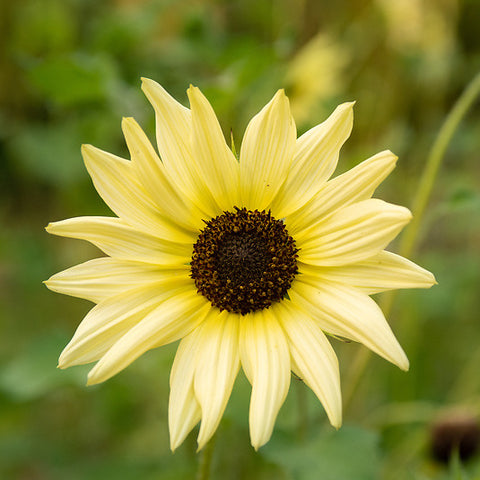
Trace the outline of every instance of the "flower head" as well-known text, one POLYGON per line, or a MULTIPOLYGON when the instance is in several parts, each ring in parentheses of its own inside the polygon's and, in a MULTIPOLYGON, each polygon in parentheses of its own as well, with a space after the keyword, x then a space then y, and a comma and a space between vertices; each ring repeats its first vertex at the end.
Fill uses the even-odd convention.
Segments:
POLYGON ((46 283, 51 290, 91 300, 97 304, 86 316, 59 358, 60 368, 97 361, 88 378, 88 384, 103 382, 123 369, 147 350, 180 340, 170 377, 169 425, 172 450, 176 448, 200 420, 199 449, 211 438, 221 419, 240 367, 252 385, 250 408, 250 432, 252 445, 257 449, 269 440, 278 411, 287 396, 292 370, 315 392, 335 428, 341 425, 341 400, 338 361, 325 333, 356 340, 406 371, 409 361, 370 294, 396 288, 429 287, 435 282, 432 274, 404 258, 383 250, 412 217, 408 209, 371 198, 375 189, 395 166, 396 156, 384 150, 331 181, 341 147, 351 132, 353 102, 340 105, 327 120, 298 138, 287 98, 282 90, 251 120, 243 138, 239 161, 227 145, 212 107, 197 87, 189 87, 190 110, 177 103, 159 84, 144 78, 142 88, 155 109, 158 154, 134 119, 127 118, 121 123, 132 160, 126 160, 88 145, 82 147, 83 158, 97 190, 117 217, 80 217, 48 224, 49 233, 90 241, 108 255, 73 267, 51 277, 46 283))

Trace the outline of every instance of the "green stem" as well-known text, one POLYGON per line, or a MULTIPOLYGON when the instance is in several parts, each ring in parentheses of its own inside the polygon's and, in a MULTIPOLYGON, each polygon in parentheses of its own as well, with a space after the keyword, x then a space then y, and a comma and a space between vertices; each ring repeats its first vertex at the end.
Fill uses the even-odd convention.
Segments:
POLYGON ((444 122, 429 153, 427 160, 412 207, 413 217, 412 221, 410 225, 402 239, 399 250, 401 255, 408 256, 413 250, 417 240, 421 222, 439 170, 442 161, 447 148, 452 138, 460 123, 475 100, 480 93, 480 71, 468 85, 456 102, 444 122))
MULTIPOLYGON (((412 207, 413 218, 400 243, 399 254, 407 257, 413 252, 419 237, 420 226, 436 179, 447 148, 461 121, 480 93, 480 71, 470 82, 457 100, 441 127, 428 155, 412 207)), ((370 358, 370 351, 363 349, 358 352, 352 363, 354 367, 347 381, 344 393, 344 408, 346 409, 352 400, 360 379, 364 372, 370 358)), ((389 292, 382 297, 381 307, 386 317, 390 314, 397 292, 389 292)))
POLYGON ((212 437, 203 450, 201 456, 199 460, 198 468, 196 478, 196 480, 207 480, 210 478, 211 466, 214 448, 215 441, 215 437, 212 437))

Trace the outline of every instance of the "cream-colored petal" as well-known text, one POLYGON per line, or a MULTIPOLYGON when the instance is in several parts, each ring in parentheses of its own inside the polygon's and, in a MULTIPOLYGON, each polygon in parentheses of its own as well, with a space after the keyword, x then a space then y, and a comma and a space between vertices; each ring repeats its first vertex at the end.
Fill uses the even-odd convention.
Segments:
POLYGON ((352 286, 369 295, 392 289, 415 288, 429 288, 436 283, 433 274, 405 258, 387 251, 382 251, 376 255, 361 262, 335 267, 320 267, 299 263, 299 273, 321 277, 329 281, 352 286))
POLYGON ((96 188, 103 199, 116 215, 135 228, 151 233, 164 238, 168 238, 172 232, 188 241, 194 238, 193 232, 188 234, 179 229, 176 223, 166 218, 152 200, 141 184, 130 162, 98 149, 90 145, 82 145, 82 153, 85 164, 96 188))
POLYGON ((399 344, 379 307, 371 298, 352 287, 332 283, 320 278, 301 276, 293 285, 289 292, 290 298, 312 316, 324 331, 362 343, 373 351, 404 370, 408 370, 409 365, 407 357, 399 344))
POLYGON ((160 155, 170 179, 188 199, 205 213, 212 217, 220 213, 209 190, 199 175, 199 171, 193 150, 192 140, 192 120, 190 110, 179 103, 172 97, 157 83, 149 79, 142 78, 142 89, 155 110, 156 118, 156 130, 157 142, 160 155))
POLYGON ((391 151, 383 151, 364 161, 355 167, 327 182, 307 205, 286 219, 289 231, 293 235, 306 236, 314 229, 316 224, 336 210, 363 200, 369 199, 380 184, 391 172, 395 167, 397 158, 391 151))
POLYGON ((296 127, 290 112, 289 102, 283 90, 279 90, 272 99, 250 122, 246 130, 242 143, 240 153, 240 173, 241 193, 243 201, 243 206, 253 210, 262 210, 268 207, 284 182, 293 159, 296 139, 296 127))
POLYGON ((202 449, 216 431, 230 396, 240 366, 239 351, 239 324, 242 320, 240 315, 229 313, 225 311, 220 313, 218 309, 212 309, 210 313, 201 326, 202 330, 197 353, 194 386, 195 395, 201 407, 202 419, 198 440, 198 449, 202 449))
POLYGON ((192 250, 192 243, 184 243, 185 239, 177 235, 172 231, 168 240, 137 230, 127 224, 121 219, 109 217, 78 217, 51 223, 45 229, 50 233, 61 236, 85 240, 95 245, 108 255, 121 259, 144 262, 162 265, 183 265, 190 261, 192 250))
POLYGON ((161 213, 186 229, 196 233, 203 224, 201 219, 204 215, 182 192, 177 186, 175 182, 170 182, 164 166, 144 132, 133 118, 123 118, 122 127, 132 161, 132 167, 145 189, 158 207, 161 213))
POLYGON ((290 381, 290 354, 285 334, 271 311, 267 309, 262 311, 245 315, 240 323, 240 354, 242 366, 248 379, 252 385, 249 417, 250 435, 252 445, 256 450, 266 443, 270 438, 278 412, 284 401, 288 392, 290 381))
POLYGON ((139 287, 106 299, 91 310, 83 320, 77 329, 73 337, 60 356, 59 363, 60 368, 87 363, 98 360, 126 333, 170 296, 191 286, 191 280, 186 275, 182 277, 164 278, 158 282, 139 287))
POLYGON ((377 254, 391 242, 411 219, 411 214, 408 209, 376 199, 370 199, 359 202, 336 211, 324 221, 317 224, 315 229, 305 237, 296 235, 295 239, 299 249, 299 261, 304 263, 321 266, 337 266, 362 261, 377 254))
POLYGON ((353 124, 353 108, 354 102, 350 102, 339 105, 326 121, 312 128, 297 139, 294 158, 286 180, 279 192, 272 205, 272 211, 277 218, 283 218, 291 214, 311 200, 333 173, 337 165, 340 149, 350 135, 353 124))
POLYGON ((231 210, 233 206, 240 204, 239 180, 239 164, 226 142, 214 111, 209 102, 197 87, 191 86, 187 91, 190 102, 193 132, 193 151, 196 158, 199 172, 208 188, 212 193, 217 204, 222 211, 231 210))
POLYGON ((148 350, 173 342, 185 336, 202 322, 211 307, 210 303, 202 296, 197 293, 192 281, 192 285, 169 298, 132 328, 114 344, 89 373, 88 384, 96 384, 104 381, 121 371, 148 350))
POLYGON ((180 446, 190 432, 200 420, 201 416, 201 412, 200 405, 196 399, 193 386, 196 361, 200 335, 199 334, 200 326, 181 340, 172 367, 170 377, 170 391, 168 411, 168 418, 171 450, 173 451, 180 446))
POLYGON ((107 298, 137 287, 160 281, 165 278, 173 278, 179 274, 184 275, 188 270, 189 266, 180 266, 175 269, 164 269, 156 265, 115 259, 110 257, 103 257, 88 261, 65 270, 54 275, 44 282, 49 289, 56 292, 86 299, 98 303, 107 298))
POLYGON ((342 419, 342 407, 338 361, 335 352, 324 334, 313 319, 292 302, 285 300, 271 307, 287 335, 292 361, 292 369, 314 392, 322 403, 332 425, 337 428, 341 427, 342 419))

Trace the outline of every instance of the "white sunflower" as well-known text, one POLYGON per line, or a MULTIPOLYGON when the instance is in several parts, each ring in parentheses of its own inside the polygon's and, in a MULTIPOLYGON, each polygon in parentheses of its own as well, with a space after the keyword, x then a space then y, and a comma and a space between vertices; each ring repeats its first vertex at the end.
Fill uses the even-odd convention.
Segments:
POLYGON ((51 290, 91 300, 97 304, 85 317, 58 360, 61 368, 97 361, 88 376, 88 385, 102 382, 121 371, 147 350, 180 340, 170 376, 169 427, 172 450, 177 448, 200 420, 199 449, 214 435, 241 367, 252 386, 249 418, 251 443, 257 449, 270 439, 277 414, 289 390, 291 371, 304 380, 322 402, 332 426, 340 427, 342 414, 338 361, 325 333, 357 341, 406 371, 408 359, 370 294, 397 288, 427 288, 436 282, 432 274, 404 258, 383 250, 412 217, 408 209, 371 198, 375 189, 394 168, 397 157, 389 151, 379 153, 345 173, 329 180, 337 164, 340 149, 352 130, 353 103, 342 103, 327 120, 298 138, 287 98, 282 90, 248 123, 238 160, 227 145, 212 107, 197 87, 188 88, 190 110, 176 101, 156 82, 144 78, 142 88, 155 109, 158 154, 134 119, 124 118, 122 126, 132 160, 126 160, 88 145, 81 147, 85 163, 99 194, 118 217, 79 217, 48 224, 47 231, 56 235, 88 240, 108 255, 73 267, 51 277, 46 283, 51 290))

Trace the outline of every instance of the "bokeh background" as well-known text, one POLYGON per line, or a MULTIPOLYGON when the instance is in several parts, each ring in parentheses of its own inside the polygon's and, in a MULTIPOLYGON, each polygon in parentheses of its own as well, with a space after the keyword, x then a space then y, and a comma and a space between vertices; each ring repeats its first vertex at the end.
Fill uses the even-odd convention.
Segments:
MULTIPOLYGON (((121 116, 135 116, 153 140, 153 111, 139 89, 141 75, 155 79, 184 104, 189 83, 199 86, 214 106, 228 139, 232 130, 238 148, 248 120, 283 86, 290 98, 299 133, 324 120, 339 102, 356 100, 354 131, 341 153, 340 173, 386 147, 400 156, 397 168, 379 190, 378 197, 410 207, 429 151, 443 121, 468 82, 480 70, 479 0, 154 0, 23 0, 17 2, 2 0, 0 10, 0 478, 25 480, 88 479, 194 479, 198 463, 194 433, 174 455, 169 451, 167 424, 168 376, 176 345, 149 352, 119 375, 102 385, 85 388, 87 367, 56 370, 57 357, 92 304, 50 292, 40 283, 55 272, 99 255, 95 248, 83 242, 48 236, 43 229, 48 222, 75 216, 111 214, 96 194, 80 157, 80 144, 89 143, 127 158, 120 126, 121 116)), ((413 259, 435 273, 439 284, 430 290, 402 292, 396 298, 389 319, 412 364, 408 374, 378 358, 371 359, 345 409, 345 425, 338 433, 327 424, 323 408, 297 379, 281 412, 271 442, 255 454, 248 440, 248 382, 240 375, 218 433, 212 466, 213 479, 476 479, 480 478, 480 456, 460 462, 456 456, 446 465, 432 458, 432 426, 442 420, 454 421, 461 415, 479 419, 480 404, 480 114, 477 103, 466 116, 448 148, 425 215, 413 259)), ((343 389, 347 388, 361 346, 333 341, 341 363, 343 389)))

